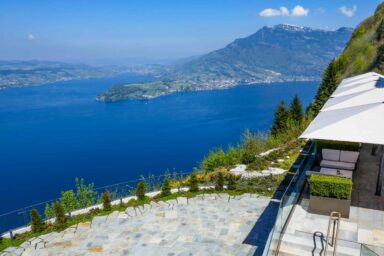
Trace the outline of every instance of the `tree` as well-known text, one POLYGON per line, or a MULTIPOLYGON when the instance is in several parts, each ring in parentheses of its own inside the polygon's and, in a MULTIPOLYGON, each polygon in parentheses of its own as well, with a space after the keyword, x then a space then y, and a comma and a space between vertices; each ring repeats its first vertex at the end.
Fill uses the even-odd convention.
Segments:
POLYGON ((289 116, 289 111, 285 102, 283 101, 281 101, 275 111, 274 117, 273 124, 271 128, 271 135, 276 136, 278 135, 285 130, 286 126, 286 121, 289 116))
POLYGON ((141 201, 145 200, 146 185, 144 181, 140 181, 137 186, 136 191, 136 195, 138 200, 141 201))
POLYGON ((63 206, 65 211, 68 212, 72 211, 78 208, 78 203, 77 198, 73 190, 69 190, 61 193, 61 200, 60 200, 63 206))
POLYGON ((169 177, 166 177, 163 182, 162 187, 161 196, 163 196, 163 197, 171 195, 171 190, 170 181, 169 177))
POLYGON ((315 117, 318 114, 325 103, 329 98, 336 88, 338 82, 339 72, 343 65, 337 61, 336 60, 332 60, 330 64, 327 67, 323 75, 322 80, 320 87, 319 87, 314 100, 308 109, 312 111, 315 117))
POLYGON ((103 194, 102 198, 103 200, 103 210, 106 211, 110 211, 112 207, 111 206, 111 197, 109 192, 105 191, 103 194))
POLYGON ((48 219, 54 217, 54 213, 53 208, 49 205, 51 204, 46 203, 44 214, 45 214, 45 218, 48 219))
POLYGON ((56 219, 55 220, 55 227, 59 229, 61 229, 65 228, 66 220, 67 222, 67 217, 66 217, 64 208, 60 202, 55 202, 53 205, 54 214, 56 219))
POLYGON ((304 117, 303 108, 300 100, 297 93, 291 103, 290 110, 290 115, 293 120, 296 124, 298 127, 302 122, 304 117))
POLYGON ((382 20, 379 25, 377 29, 377 40, 379 41, 383 39, 384 37, 384 20, 382 20))
POLYGON ((222 191, 224 188, 224 176, 222 172, 218 172, 218 174, 216 180, 215 189, 219 191, 222 191))
POLYGON ((188 187, 189 185, 189 191, 192 192, 198 192, 199 190, 199 186, 196 174, 194 173, 190 175, 189 182, 188 187))
POLYGON ((31 229, 33 233, 38 233, 42 232, 45 228, 45 224, 42 220, 41 216, 40 215, 36 209, 31 209, 30 213, 31 223, 31 229))
POLYGON ((87 207, 93 205, 96 201, 96 194, 94 190, 94 185, 93 183, 87 184, 89 185, 84 184, 84 179, 75 178, 76 188, 76 196, 78 200, 79 206, 80 207, 82 208, 87 207))
POLYGON ((236 190, 237 186, 237 177, 235 175, 231 174, 229 175, 228 176, 228 184, 227 186, 228 190, 236 190))

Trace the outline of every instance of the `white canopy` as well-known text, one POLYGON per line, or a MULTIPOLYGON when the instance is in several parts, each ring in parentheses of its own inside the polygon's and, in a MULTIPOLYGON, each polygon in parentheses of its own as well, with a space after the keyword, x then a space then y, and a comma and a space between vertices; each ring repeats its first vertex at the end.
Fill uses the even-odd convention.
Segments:
POLYGON ((376 73, 372 72, 358 76, 344 79, 323 107, 320 112, 300 137, 301 138, 342 141, 375 144, 380 144, 384 145, 384 89, 383 85, 384 77, 376 73))
POLYGON ((366 91, 351 94, 343 96, 332 98, 329 99, 323 107, 321 111, 327 111, 339 109, 344 108, 359 106, 368 104, 377 103, 382 103, 384 100, 384 89, 380 90, 371 89, 366 91))

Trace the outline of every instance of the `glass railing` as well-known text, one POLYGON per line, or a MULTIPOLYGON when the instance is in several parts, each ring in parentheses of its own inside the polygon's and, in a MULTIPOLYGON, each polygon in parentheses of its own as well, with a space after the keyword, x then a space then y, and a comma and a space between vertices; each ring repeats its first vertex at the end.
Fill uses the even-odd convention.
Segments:
MULTIPOLYGON (((376 256, 383 255, 377 253, 371 249, 366 245, 363 244, 361 245, 360 256, 376 256)), ((384 253, 384 248, 380 248, 383 253, 384 253)))
POLYGON ((311 169, 314 163, 316 156, 316 143, 314 141, 310 141, 304 146, 297 162, 293 166, 295 173, 292 179, 286 189, 281 199, 277 216, 275 222, 274 226, 270 234, 264 250, 263 255, 276 255, 278 250, 279 245, 279 241, 281 240, 285 226, 287 225, 288 221, 294 206, 297 202, 302 191, 306 180, 306 176, 305 171, 311 169))
MULTIPOLYGON (((86 202, 78 203, 78 205, 67 211, 67 215, 76 215, 88 208, 92 208, 101 203, 102 201, 102 196, 104 192, 109 192, 112 201, 122 201, 134 195, 138 182, 144 180, 146 184, 146 191, 157 191, 161 190, 161 186, 166 175, 157 175, 159 176, 149 175, 149 176, 134 180, 101 187, 93 189, 92 196, 88 196, 86 202)), ((54 202, 60 201, 63 203, 61 198, 56 198, 51 200, 39 203, 0 215, 0 235, 17 233, 21 231, 30 224, 30 209, 36 209, 42 217, 46 220, 51 218, 51 216, 47 216, 46 205, 51 207, 54 202)), ((168 175, 172 181, 183 180, 189 173, 173 173, 168 175)))
MULTIPOLYGON (((87 214, 92 208, 101 207, 102 197, 103 193, 108 191, 114 204, 119 204, 120 202, 127 203, 131 196, 135 196, 135 190, 139 181, 145 180, 147 195, 154 196, 154 192, 159 193, 165 177, 166 175, 155 176, 151 175, 148 177, 111 185, 93 189, 92 199, 87 198, 87 203, 81 207, 77 207, 70 211, 66 210, 66 214, 69 216, 74 216, 80 214, 87 214)), ((13 235, 27 231, 27 228, 30 224, 30 209, 36 209, 45 221, 50 221, 53 216, 47 216, 46 205, 50 206, 55 202, 60 201, 64 206, 65 202, 62 198, 57 198, 55 199, 33 205, 4 214, 0 215, 0 235, 10 236, 12 231, 13 235)), ((257 193, 269 191, 270 187, 278 187, 279 181, 270 180, 270 182, 254 182, 251 180, 244 179, 237 182, 237 191, 244 193, 257 193)), ((174 173, 168 176, 175 187, 191 173, 174 173)), ((202 181, 198 183, 203 194, 210 193, 210 189, 215 188, 215 183, 210 181, 202 181)), ((185 191, 186 187, 180 185, 172 191, 175 193, 185 191)))

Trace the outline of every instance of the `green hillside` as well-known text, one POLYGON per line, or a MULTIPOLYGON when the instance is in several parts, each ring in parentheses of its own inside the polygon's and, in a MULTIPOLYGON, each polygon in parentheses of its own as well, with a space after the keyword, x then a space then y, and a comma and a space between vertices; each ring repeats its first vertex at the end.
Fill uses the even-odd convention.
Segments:
POLYGON ((310 110, 317 114, 341 81, 344 78, 372 71, 379 73, 384 73, 384 2, 377 7, 374 15, 363 21, 354 31, 351 38, 342 54, 331 62, 328 66, 323 75, 323 78, 315 99, 309 109, 310 110))

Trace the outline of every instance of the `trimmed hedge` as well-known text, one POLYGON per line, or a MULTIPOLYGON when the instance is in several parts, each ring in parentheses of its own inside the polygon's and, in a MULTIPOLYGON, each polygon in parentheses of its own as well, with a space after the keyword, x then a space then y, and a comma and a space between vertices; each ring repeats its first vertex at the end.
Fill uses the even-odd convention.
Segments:
POLYGON ((352 192, 352 180, 347 178, 334 176, 330 176, 317 174, 312 174, 310 178, 310 191, 311 195, 315 196, 326 197, 341 199, 350 199, 352 192))
POLYGON ((333 149, 349 151, 359 151, 360 147, 359 143, 349 142, 330 141, 324 140, 316 140, 318 151, 321 151, 322 148, 333 149))

